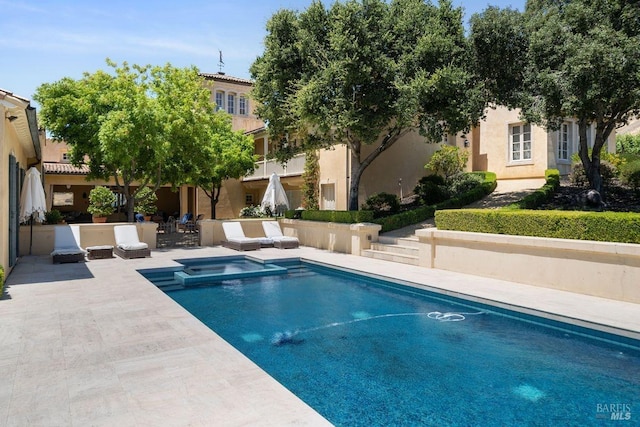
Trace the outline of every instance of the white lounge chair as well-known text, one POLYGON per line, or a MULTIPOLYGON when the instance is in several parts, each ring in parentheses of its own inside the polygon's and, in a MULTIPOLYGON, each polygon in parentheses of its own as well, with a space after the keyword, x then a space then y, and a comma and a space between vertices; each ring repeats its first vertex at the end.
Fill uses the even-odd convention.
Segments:
POLYGON ((84 261, 87 253, 85 250, 80 247, 79 238, 80 231, 78 225, 57 225, 54 229, 54 249, 51 253, 53 259, 53 263, 67 263, 84 261))
POLYGON ((273 243, 276 248, 283 249, 297 248, 299 245, 299 240, 295 237, 288 236, 284 236, 280 227, 279 223, 276 221, 263 221, 262 226, 266 237, 272 239, 273 243))
POLYGON ((137 231, 136 225, 123 225, 119 226, 114 226, 114 232, 116 245, 114 249, 115 254, 125 259, 150 257, 151 254, 147 244, 143 242, 140 242, 137 231))
POLYGON ((226 240, 222 242, 223 246, 239 251, 254 250, 258 249, 262 246, 271 245, 274 243, 270 240, 265 238, 250 238, 246 237, 242 228, 240 222, 223 222, 222 225, 226 240))

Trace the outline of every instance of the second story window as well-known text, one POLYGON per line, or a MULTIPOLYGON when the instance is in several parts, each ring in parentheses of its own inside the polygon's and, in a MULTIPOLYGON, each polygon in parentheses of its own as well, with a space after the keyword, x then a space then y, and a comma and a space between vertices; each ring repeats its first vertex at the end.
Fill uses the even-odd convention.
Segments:
POLYGON ((227 112, 230 114, 235 114, 235 95, 233 94, 228 94, 227 99, 227 112))
POLYGON ((222 92, 216 92, 215 95, 216 110, 224 110, 224 93, 222 92))
POLYGON ((247 107, 248 103, 246 97, 244 96, 240 96, 239 99, 239 115, 247 115, 247 107))
POLYGON ((62 163, 70 163, 71 161, 71 157, 70 153, 66 152, 64 153, 62 153, 62 160, 61 158, 62 163))

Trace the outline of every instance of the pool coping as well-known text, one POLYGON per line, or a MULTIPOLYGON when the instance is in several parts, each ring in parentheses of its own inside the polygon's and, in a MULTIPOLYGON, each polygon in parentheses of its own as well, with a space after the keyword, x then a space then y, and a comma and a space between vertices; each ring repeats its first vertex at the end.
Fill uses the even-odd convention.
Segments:
MULTIPOLYGON (((221 246, 195 249, 154 250, 151 258, 135 260, 107 259, 78 264, 52 265, 50 256, 24 256, 8 278, 6 286, 9 299, 0 300, 0 375, 8 380, 0 383, 0 425, 50 424, 65 425, 167 425, 241 425, 330 425, 327 421, 140 275, 136 270, 177 265, 173 259, 235 255, 239 254, 221 246)), ((438 290, 443 294, 463 295, 543 312, 640 334, 639 305, 464 274, 404 265, 303 247, 294 250, 262 249, 249 254, 255 259, 298 258, 408 282, 438 290)))

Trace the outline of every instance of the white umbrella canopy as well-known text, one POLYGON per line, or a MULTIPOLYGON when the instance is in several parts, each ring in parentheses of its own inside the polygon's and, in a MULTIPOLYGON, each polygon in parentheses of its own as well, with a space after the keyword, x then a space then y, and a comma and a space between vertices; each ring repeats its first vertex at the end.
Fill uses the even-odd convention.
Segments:
POLYGON ((31 167, 27 172, 25 178, 24 185, 22 189, 20 209, 20 215, 19 219, 21 223, 26 222, 32 218, 36 221, 40 222, 44 222, 46 209, 46 199, 39 171, 35 167, 31 167))
POLYGON ((26 222, 31 219, 30 242, 29 254, 31 255, 33 231, 33 221, 44 222, 46 209, 46 199, 39 171, 35 167, 31 167, 26 174, 23 188, 22 188, 20 208, 20 215, 19 219, 21 223, 26 222))
POLYGON ((284 210, 289 209, 289 203, 284 189, 277 174, 274 173, 270 176, 268 185, 261 203, 261 207, 264 209, 269 208, 272 214, 282 214, 284 210))

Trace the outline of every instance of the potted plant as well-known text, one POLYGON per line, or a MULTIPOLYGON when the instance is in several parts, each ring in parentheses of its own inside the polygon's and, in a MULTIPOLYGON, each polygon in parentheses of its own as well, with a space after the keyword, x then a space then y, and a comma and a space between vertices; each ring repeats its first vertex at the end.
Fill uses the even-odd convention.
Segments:
POLYGON ((93 222, 106 222, 107 216, 113 213, 116 200, 115 194, 109 189, 103 186, 98 186, 90 191, 89 198, 89 205, 87 211, 93 215, 93 222))
POLYGON ((50 211, 45 212, 45 220, 47 224, 54 225, 63 222, 63 217, 60 211, 56 209, 53 209, 50 211))
POLYGON ((134 208, 135 211, 145 216, 145 220, 149 221, 152 214, 154 214, 157 210, 156 204, 157 200, 157 196, 153 190, 149 187, 143 187, 136 196, 136 202, 134 208))

